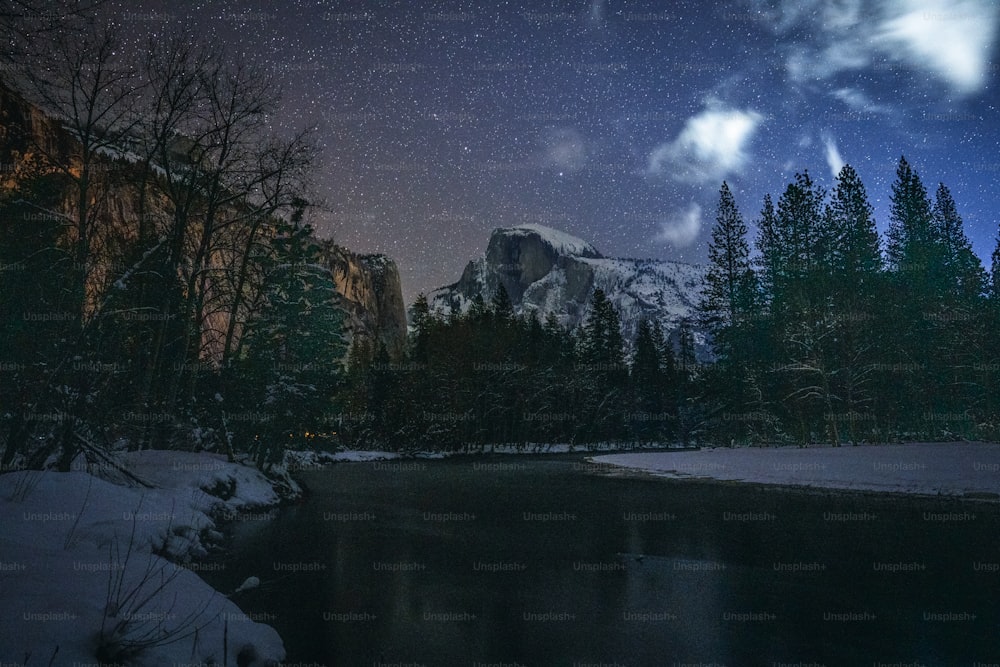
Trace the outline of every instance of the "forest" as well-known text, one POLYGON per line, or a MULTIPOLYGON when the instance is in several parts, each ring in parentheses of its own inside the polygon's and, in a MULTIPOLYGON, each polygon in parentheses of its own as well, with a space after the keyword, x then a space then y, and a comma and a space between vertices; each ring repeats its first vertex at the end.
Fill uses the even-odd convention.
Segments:
POLYGON ((345 313, 323 258, 329 240, 318 239, 309 220, 322 206, 309 186, 316 152, 307 133, 276 133, 272 121, 282 102, 274 74, 182 39, 152 40, 136 62, 116 59, 122 37, 113 29, 84 22, 79 29, 31 33, 42 53, 6 52, 0 90, 5 132, 0 150, 0 465, 4 469, 112 463, 107 453, 115 449, 180 448, 250 455, 262 468, 280 460, 287 447, 470 450, 496 445, 677 443, 738 445, 875 442, 998 438, 1000 363, 993 340, 1000 318, 1000 255, 995 251, 989 275, 971 248, 955 201, 942 183, 931 196, 916 171, 902 157, 892 186, 889 231, 880 239, 866 190, 854 169, 845 165, 829 192, 801 172, 775 200, 767 196, 753 222, 754 238, 726 182, 722 184, 709 249, 707 281, 697 316, 668 332, 655 322, 642 323, 634 341, 626 341, 608 295, 595 290, 584 326, 568 332, 554 319, 518 314, 505 291, 480 296, 468 312, 437 316, 421 296, 412 307, 409 342, 402 358, 359 338, 349 350, 345 313), (709 343, 711 359, 695 355, 697 336, 709 343))
POLYGON ((727 184, 722 184, 710 246, 706 284, 698 316, 672 333, 645 322, 630 347, 622 339, 617 315, 601 291, 594 293, 588 320, 578 332, 564 331, 553 318, 516 317, 503 289, 488 302, 480 299, 467 313, 435 318, 420 298, 413 308, 411 349, 406 363, 394 364, 384 355, 355 349, 349 375, 340 434, 358 444, 426 448, 479 448, 491 443, 665 443, 746 445, 827 443, 833 445, 921 440, 997 439, 1000 364, 993 338, 1000 312, 999 255, 994 252, 991 280, 967 240, 956 203, 943 183, 930 198, 921 178, 903 157, 899 162, 891 195, 891 217, 885 240, 880 239, 864 184, 850 164, 843 167, 829 193, 803 171, 776 199, 764 197, 754 240, 727 184), (696 359, 693 332, 704 331, 714 352, 711 362, 696 359))

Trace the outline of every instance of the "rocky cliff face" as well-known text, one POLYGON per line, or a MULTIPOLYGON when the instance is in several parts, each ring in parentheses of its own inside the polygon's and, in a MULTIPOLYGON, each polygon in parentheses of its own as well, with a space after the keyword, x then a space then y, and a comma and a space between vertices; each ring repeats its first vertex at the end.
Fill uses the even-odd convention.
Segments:
POLYGON ((352 341, 363 339, 373 344, 374 349, 383 344, 392 358, 400 358, 405 348, 407 328, 405 310, 398 270, 393 260, 383 255, 359 255, 334 244, 328 244, 324 249, 326 261, 349 316, 348 334, 352 341))
MULTIPOLYGON (((602 288, 620 313, 625 338, 631 341, 641 320, 659 321, 667 331, 674 331, 683 319, 694 317, 705 274, 703 267, 679 262, 608 258, 603 256, 590 243, 538 224, 493 230, 484 256, 470 261, 457 283, 434 291, 427 296, 431 309, 444 315, 454 309, 464 312, 478 293, 488 301, 501 284, 506 289, 518 312, 536 312, 542 319, 552 312, 565 327, 576 328, 586 319, 593 290, 602 288)), ((696 331, 696 339, 703 343, 703 337, 696 331)))
POLYGON ((47 116, 38 108, 7 88, 0 81, 0 186, 10 187, 30 169, 35 169, 43 154, 54 157, 66 163, 72 164, 72 139, 57 122, 47 116))
MULTIPOLYGON (((326 244, 327 263, 348 314, 348 338, 354 339, 360 336, 385 345, 390 354, 398 358, 403 352, 406 339, 406 319, 399 274, 394 261, 382 255, 359 255, 332 244, 326 244)), ((58 122, 0 82, 0 191, 13 189, 28 178, 53 170, 52 161, 73 165, 77 163, 77 144, 58 122)), ((93 265, 88 267, 88 295, 92 301, 98 300, 125 267, 114 258, 121 254, 121 249, 136 240, 139 196, 135 182, 129 176, 130 165, 126 159, 116 166, 113 175, 110 169, 97 169, 94 188, 101 191, 100 199, 92 205, 102 221, 95 228, 102 236, 94 243, 95 247, 106 248, 107 257, 94 257, 93 265), (106 175, 114 177, 113 183, 104 186, 99 180, 106 175)), ((209 314, 210 321, 204 334, 204 348, 211 357, 221 349, 220 332, 225 332, 227 320, 224 313, 209 314)), ((154 202, 146 213, 148 219, 169 218, 168 211, 154 202)), ((72 193, 67 189, 60 214, 71 214, 73 201, 72 193)), ((234 261, 232 257, 213 254, 211 263, 225 267, 234 261)), ((197 222, 191 228, 197 231, 197 222)))

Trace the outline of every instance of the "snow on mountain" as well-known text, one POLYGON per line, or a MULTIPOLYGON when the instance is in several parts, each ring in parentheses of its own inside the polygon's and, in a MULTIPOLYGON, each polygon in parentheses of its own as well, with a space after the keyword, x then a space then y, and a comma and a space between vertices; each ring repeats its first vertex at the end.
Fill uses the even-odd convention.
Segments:
MULTIPOLYGON (((607 258, 587 242, 560 231, 536 224, 528 224, 509 228, 494 229, 484 255, 469 262, 458 282, 431 292, 427 298, 432 311, 446 315, 454 309, 465 313, 478 293, 488 301, 502 284, 509 294, 517 312, 536 312, 541 320, 552 312, 563 326, 574 328, 586 320, 593 291, 600 287, 619 311, 626 340, 631 341, 641 320, 659 321, 666 331, 673 333, 685 318, 694 318, 704 279, 705 268, 681 262, 643 259, 607 258)), ((704 337, 696 330, 696 340, 704 349, 704 337)))
POLYGON ((555 250, 559 255, 573 255, 585 257, 601 257, 600 253, 589 243, 567 233, 535 223, 529 223, 506 229, 510 236, 522 234, 526 236, 535 236, 555 250))

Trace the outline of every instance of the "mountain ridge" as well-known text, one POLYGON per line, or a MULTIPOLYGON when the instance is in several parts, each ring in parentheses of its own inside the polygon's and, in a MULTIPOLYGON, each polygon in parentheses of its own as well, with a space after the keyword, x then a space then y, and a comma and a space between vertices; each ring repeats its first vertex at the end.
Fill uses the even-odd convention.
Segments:
MULTIPOLYGON (((666 260, 607 257, 586 241, 556 229, 537 224, 524 224, 493 229, 484 253, 467 264, 459 280, 426 294, 430 310, 440 315, 467 311, 477 294, 488 301, 502 285, 507 290, 517 314, 535 313, 542 319, 553 313, 562 326, 573 330, 585 321, 594 289, 602 288, 618 311, 626 340, 631 342, 641 320, 658 321, 667 333, 674 332, 686 320, 693 324, 704 281, 705 267, 696 264, 666 260)), ((696 341, 704 348, 704 335, 695 327, 696 341)))

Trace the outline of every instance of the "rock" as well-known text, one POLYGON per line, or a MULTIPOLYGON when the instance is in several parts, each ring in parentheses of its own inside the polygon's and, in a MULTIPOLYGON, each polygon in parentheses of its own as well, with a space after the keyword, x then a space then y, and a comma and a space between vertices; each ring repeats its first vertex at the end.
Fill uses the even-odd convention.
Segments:
POLYGON ((383 255, 360 255, 331 243, 324 245, 324 255, 337 289, 343 298, 343 304, 348 313, 348 336, 352 342, 362 337, 375 347, 383 343, 391 358, 399 359, 405 350, 407 326, 399 272, 394 261, 383 255))
MULTIPOLYGON (((618 310, 626 340, 632 341, 640 320, 659 321, 667 332, 675 331, 683 319, 693 320, 704 281, 705 269, 701 266, 671 261, 612 258, 605 257, 589 243, 559 231, 539 225, 524 225, 516 227, 495 229, 492 233, 484 255, 469 262, 458 282, 431 292, 427 299, 432 310, 444 316, 453 310, 466 312, 477 293, 488 301, 501 285, 506 289, 518 313, 535 313, 542 319, 552 312, 565 327, 573 329, 585 321, 594 289, 601 287, 618 310)), ((695 336, 701 355, 706 352, 704 335, 696 329, 695 336)))

